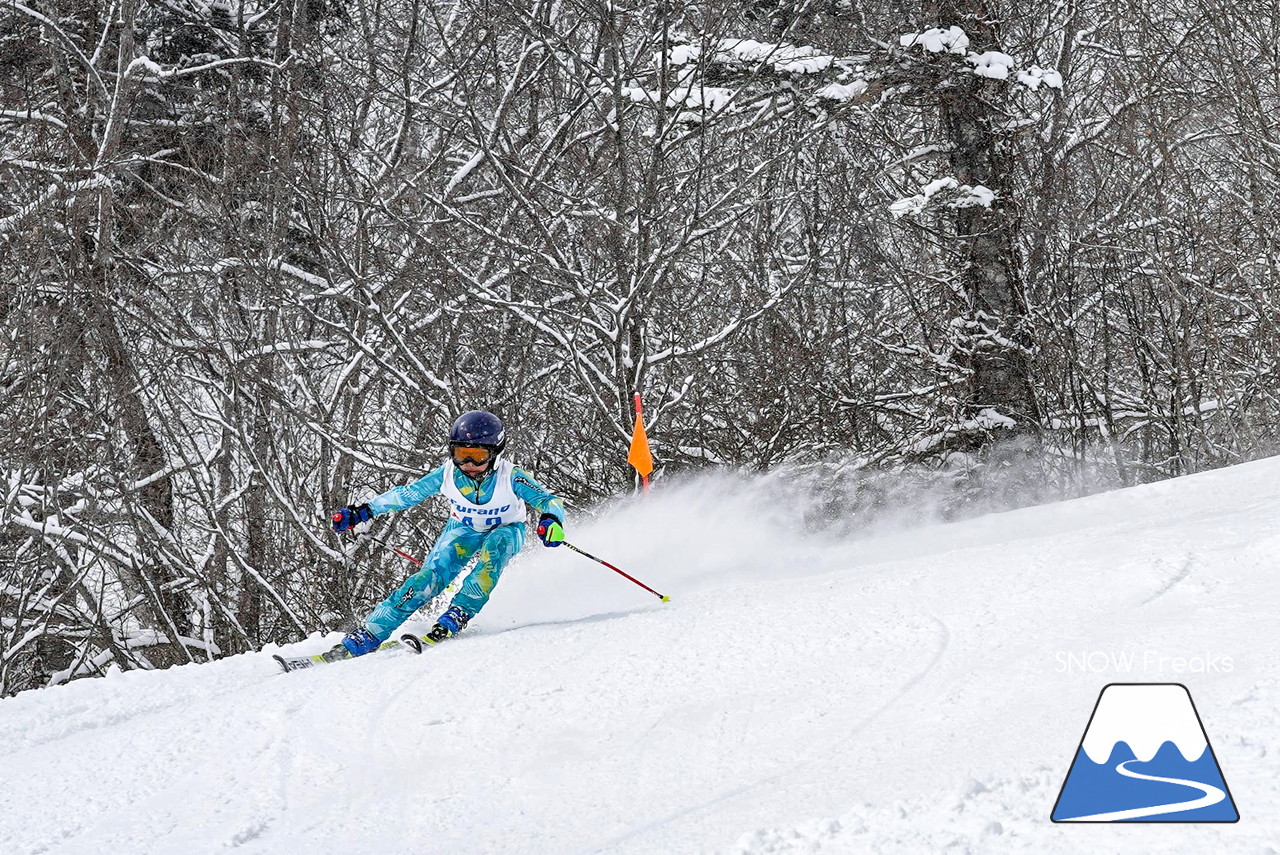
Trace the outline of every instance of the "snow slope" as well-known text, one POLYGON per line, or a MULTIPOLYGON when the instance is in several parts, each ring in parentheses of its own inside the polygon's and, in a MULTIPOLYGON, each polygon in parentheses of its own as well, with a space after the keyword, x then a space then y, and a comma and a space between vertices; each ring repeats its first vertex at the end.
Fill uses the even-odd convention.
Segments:
MULTIPOLYGON (((570 527, 570 539, 673 596, 668 605, 568 550, 532 549, 520 557, 468 634, 420 657, 395 652, 283 676, 265 652, 161 672, 132 672, 0 700, 0 853, 472 853, 1223 852, 1276 852, 1280 844, 1279 634, 1280 458, 1167 482, 967 521, 844 541, 800 534, 767 483, 711 477, 570 527), (1052 825, 1048 818, 1101 688, 1109 682, 1182 682, 1189 688, 1242 819, 1231 825, 1052 825)), ((330 641, 313 637, 285 649, 314 652, 330 641)))

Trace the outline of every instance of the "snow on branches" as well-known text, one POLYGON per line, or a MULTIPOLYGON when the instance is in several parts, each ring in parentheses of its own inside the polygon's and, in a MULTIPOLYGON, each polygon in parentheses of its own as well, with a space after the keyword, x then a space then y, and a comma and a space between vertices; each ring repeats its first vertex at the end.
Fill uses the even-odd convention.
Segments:
POLYGON ((997 198, 997 193, 982 185, 974 185, 960 184, 954 177, 943 177, 930 182, 921 188, 921 193, 913 196, 895 201, 889 207, 896 220, 909 214, 914 215, 921 213, 934 197, 944 193, 946 206, 955 209, 981 206, 989 209, 997 198))
POLYGON ((763 42, 741 38, 721 38, 704 44, 680 43, 653 54, 653 70, 666 69, 671 76, 665 93, 657 91, 652 83, 645 84, 635 81, 621 88, 621 96, 634 103, 649 103, 680 111, 676 121, 694 124, 702 122, 708 115, 733 112, 746 108, 751 99, 746 89, 792 89, 792 84, 801 79, 809 79, 809 98, 844 102, 852 100, 867 89, 866 82, 858 78, 854 61, 825 52, 813 46, 763 42), (837 82, 821 85, 834 75, 837 82), (707 80, 714 80, 717 85, 708 85, 707 80))
POLYGON ((969 43, 969 39, 966 33, 960 27, 952 26, 945 30, 935 28, 919 33, 904 34, 900 36, 899 43, 904 49, 919 45, 926 52, 937 53, 945 52, 958 54, 962 56, 966 54, 969 43))
MULTIPOLYGON (((835 61, 835 57, 825 54, 810 46, 763 43, 749 39, 726 38, 716 41, 707 52, 707 62, 730 70, 751 71, 767 68, 781 74, 809 74, 827 70, 835 61)), ((688 44, 675 46, 669 52, 669 64, 674 68, 696 63, 704 57, 704 51, 701 46, 688 44)))
MULTIPOLYGON (((991 177, 1002 173, 988 162, 990 152, 983 154, 981 142, 974 148, 973 141, 992 140, 991 134, 1009 133, 1039 119, 1022 119, 1001 109, 995 112, 981 113, 990 109, 995 92, 1035 91, 1043 87, 1061 90, 1064 81, 1060 72, 1035 65, 1021 67, 1018 59, 998 48, 994 34, 974 37, 993 49, 975 51, 969 33, 957 25, 901 34, 897 41, 900 51, 893 51, 897 71, 888 78, 896 82, 907 81, 907 88, 916 91, 922 86, 948 93, 944 99, 952 116, 963 116, 970 128, 949 143, 951 174, 935 178, 920 186, 917 194, 895 200, 888 207, 895 219, 918 215, 932 204, 957 211, 977 208, 991 210, 1002 194, 991 177), (955 85, 966 77, 973 86, 984 86, 986 80, 1016 83, 1020 86, 984 90, 986 95, 970 94, 968 107, 955 108, 957 94, 969 88, 955 85), (978 118, 973 118, 974 105, 984 105, 978 118), (956 147, 965 148, 965 153, 958 156, 956 147)), ((915 182, 924 182, 926 178, 916 175, 915 182)))
POLYGON ((1053 89, 1061 89, 1063 85, 1062 75, 1054 69, 1044 69, 1033 65, 1024 70, 1017 70, 1018 61, 1005 52, 991 50, 978 53, 969 50, 970 39, 963 29, 957 26, 951 26, 945 30, 937 28, 930 29, 920 33, 906 33, 899 36, 899 44, 905 51, 917 46, 926 53, 940 54, 945 53, 963 57, 966 64, 972 67, 968 71, 976 76, 999 80, 1008 80, 1013 72, 1015 81, 1034 91, 1043 85, 1053 89))

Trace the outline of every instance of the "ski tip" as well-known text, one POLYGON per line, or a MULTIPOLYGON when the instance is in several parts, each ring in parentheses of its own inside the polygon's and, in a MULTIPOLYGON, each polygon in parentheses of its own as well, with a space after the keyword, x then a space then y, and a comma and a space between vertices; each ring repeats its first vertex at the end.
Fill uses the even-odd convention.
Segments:
POLYGON ((414 652, 420 654, 422 651, 422 642, 420 638, 411 634, 406 634, 400 637, 400 642, 414 652))
POLYGON ((288 673, 290 669, 283 657, 277 654, 272 654, 272 658, 278 663, 284 673, 288 673))

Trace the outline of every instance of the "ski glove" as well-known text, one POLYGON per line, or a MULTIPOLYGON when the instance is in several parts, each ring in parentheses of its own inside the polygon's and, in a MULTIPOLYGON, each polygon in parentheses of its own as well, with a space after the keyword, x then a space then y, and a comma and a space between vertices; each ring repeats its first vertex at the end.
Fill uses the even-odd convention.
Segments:
POLYGON ((341 532, 352 528, 357 525, 373 519, 373 513, 369 504, 348 506, 338 511, 332 517, 333 528, 334 532, 341 532))
POLYGON ((536 531, 545 546, 550 547, 560 546, 564 541, 564 532, 560 521, 552 515, 544 514, 539 521, 536 531))

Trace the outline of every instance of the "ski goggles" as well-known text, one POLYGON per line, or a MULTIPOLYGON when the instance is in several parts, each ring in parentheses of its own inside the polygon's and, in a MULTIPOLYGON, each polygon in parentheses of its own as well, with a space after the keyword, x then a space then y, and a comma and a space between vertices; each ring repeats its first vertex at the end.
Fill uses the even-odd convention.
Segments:
POLYGON ((485 465, 491 461, 493 456, 492 450, 485 447, 453 446, 451 450, 453 461, 456 465, 469 464, 477 466, 485 465))

